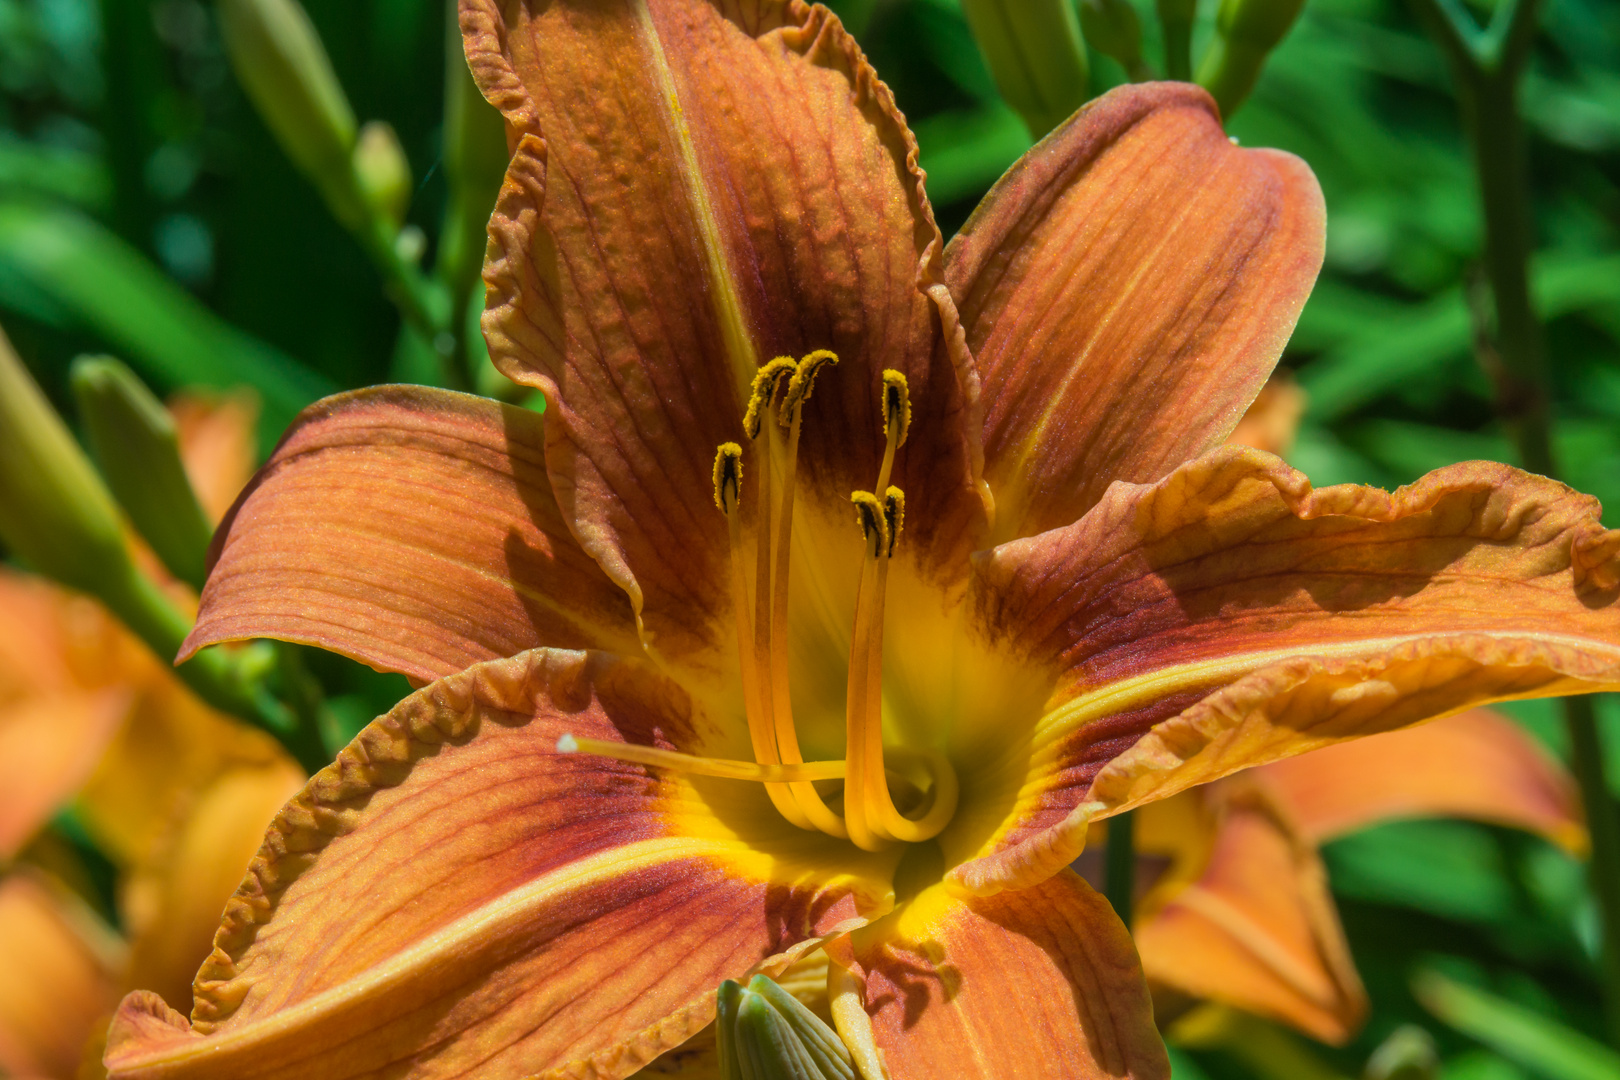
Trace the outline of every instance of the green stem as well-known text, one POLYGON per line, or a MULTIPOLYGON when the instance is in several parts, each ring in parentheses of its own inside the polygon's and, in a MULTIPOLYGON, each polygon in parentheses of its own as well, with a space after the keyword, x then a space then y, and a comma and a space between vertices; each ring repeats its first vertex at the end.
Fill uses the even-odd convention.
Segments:
MULTIPOLYGON (((1484 268, 1494 307, 1498 414, 1514 438, 1526 469, 1556 478, 1559 472, 1552 446, 1550 375, 1541 325, 1535 313, 1529 289, 1529 259, 1533 247, 1525 131, 1517 100, 1518 87, 1534 38, 1539 0, 1510 0, 1499 7, 1490 28, 1482 33, 1454 0, 1414 0, 1451 64, 1456 79, 1461 115, 1472 149, 1485 227, 1484 268)), ((1564 718, 1592 841, 1589 877, 1602 915, 1604 1002, 1611 1043, 1620 1047, 1620 817, 1606 781, 1602 743, 1590 698, 1576 697, 1563 700, 1564 718)))
POLYGON ((392 224, 375 213, 369 212, 354 234, 383 277, 387 293, 400 312, 409 329, 425 342, 437 360, 441 384, 452 389, 467 389, 467 382, 458 355, 449 298, 440 286, 400 256, 396 243, 398 235, 392 224))
POLYGON ((1134 824, 1132 812, 1127 812, 1108 819, 1105 870, 1105 895, 1127 929, 1131 928, 1135 880, 1134 824))

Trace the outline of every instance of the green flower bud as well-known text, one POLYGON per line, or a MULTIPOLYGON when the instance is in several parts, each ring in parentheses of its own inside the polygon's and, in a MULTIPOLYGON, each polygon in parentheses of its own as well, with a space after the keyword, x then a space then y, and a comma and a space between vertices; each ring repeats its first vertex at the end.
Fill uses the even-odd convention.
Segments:
POLYGON ((213 529, 191 486, 181 461, 176 427, 169 413, 129 368, 111 357, 82 357, 75 361, 70 378, 92 448, 101 464, 104 477, 141 536, 175 576, 200 590, 205 574, 206 553, 213 529))
POLYGON ((349 228, 364 219, 364 205, 352 171, 351 155, 356 145, 356 119, 315 29, 296 0, 218 0, 221 33, 238 78, 285 152, 320 189, 335 216, 349 228))
POLYGON ((1079 21, 1086 42, 1099 52, 1119 62, 1132 80, 1141 81, 1152 78, 1152 74, 1144 62, 1141 51, 1142 33, 1140 18, 1130 0, 1079 0, 1079 21))
POLYGON ((409 163, 393 129, 386 121, 368 121, 361 129, 353 157, 354 174, 361 190, 378 213, 397 228, 403 224, 411 195, 412 181, 409 163))
POLYGON ((122 588, 129 574, 129 562, 116 505, 90 463, 0 331, 0 539, 35 570, 76 589, 98 594, 122 588))
POLYGON ((759 974, 744 988, 731 979, 722 984, 718 993, 716 1027, 721 1076, 726 1080, 856 1080, 851 1054, 834 1031, 810 1010, 772 980, 759 974))
POLYGON ((1229 118, 1252 91, 1267 56, 1284 38, 1301 11, 1305 0, 1223 0, 1217 16, 1217 34, 1200 64, 1197 81, 1210 91, 1220 107, 1223 117, 1229 118))
POLYGON ((1033 135, 1039 139, 1078 109, 1089 98, 1089 68, 1078 19, 1071 0, 963 0, 963 11, 1005 101, 1022 116, 1033 135))

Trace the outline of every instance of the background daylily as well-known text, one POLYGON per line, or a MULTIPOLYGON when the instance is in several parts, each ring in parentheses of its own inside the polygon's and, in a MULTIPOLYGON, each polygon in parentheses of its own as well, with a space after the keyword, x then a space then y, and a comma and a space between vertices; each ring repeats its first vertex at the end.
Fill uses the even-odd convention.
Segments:
MULTIPOLYGON (((1259 767, 1142 808, 1137 831, 1140 889, 1133 932, 1156 1002, 1160 1026, 1170 1023, 1196 999, 1216 1002, 1280 1021, 1327 1043, 1342 1044, 1356 1032, 1365 1016, 1367 1000, 1346 945, 1317 846, 1382 821, 1425 816, 1466 817, 1536 832, 1577 855, 1587 845, 1574 783, 1560 766, 1512 721, 1488 710, 1476 710, 1416 728, 1328 748, 1259 767)), ((1100 867, 1107 836, 1097 826, 1082 862, 1089 873, 1100 867)))
POLYGON ((1167 1070, 1133 947, 1106 904, 1069 869, 1092 821, 1252 765, 1494 700, 1620 685, 1615 550, 1589 498, 1502 465, 1458 465, 1403 490, 1321 489, 1264 452, 1219 445, 1270 373, 1322 259, 1322 206, 1313 178, 1296 158, 1232 146, 1202 91, 1172 84, 1128 88, 1099 99, 1018 162, 944 250, 903 120, 853 43, 826 11, 793 4, 720 9, 698 0, 533 8, 466 0, 461 16, 474 76, 511 125, 513 159, 492 224, 485 337, 503 372, 546 393, 546 416, 442 392, 397 388, 337 396, 305 412, 227 522, 190 648, 259 634, 323 645, 427 684, 365 731, 278 816, 200 971, 190 1023, 148 994, 126 999, 108 1041, 114 1076, 547 1073, 624 1077, 702 1029, 720 979, 777 970, 825 942, 833 1017, 871 1080, 880 1049, 893 1078, 939 1074, 1163 1076, 1167 1070))
MULTIPOLYGON (((275 810, 304 783, 304 774, 270 738, 208 708, 97 603, 29 575, 0 568, 0 746, 0 860, 10 870, 0 881, 0 1066, 8 1075, 71 1078, 98 1058, 108 1017, 120 992, 136 986, 154 990, 176 1007, 189 1008, 191 975, 207 954, 218 917, 275 810), (66 806, 118 871, 119 934, 57 878, 80 875, 71 852, 31 843, 50 816, 66 806)), ((174 402, 184 462, 205 507, 218 519, 251 472, 253 412, 242 401, 187 399, 174 402)), ((185 587, 171 581, 165 586, 184 603, 185 587)), ((140 553, 152 573, 162 573, 155 559, 140 553)))

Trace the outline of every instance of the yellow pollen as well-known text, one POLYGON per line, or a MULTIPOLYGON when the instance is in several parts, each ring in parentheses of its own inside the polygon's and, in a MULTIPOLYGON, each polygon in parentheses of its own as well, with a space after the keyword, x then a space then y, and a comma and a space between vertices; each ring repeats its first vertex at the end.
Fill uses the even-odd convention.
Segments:
POLYGON ((713 469, 714 501, 723 514, 731 515, 740 500, 740 489, 742 470, 741 459, 742 453, 740 445, 731 441, 718 446, 713 469))
POLYGON ((872 492, 856 490, 849 498, 856 510, 858 524, 862 528, 864 540, 870 547, 869 554, 874 556, 886 554, 889 547, 888 527, 884 504, 872 492))
POLYGON ((782 401, 779 422, 786 428, 797 418, 799 408, 810 398, 816 376, 825 365, 838 363, 838 357, 829 350, 816 350, 801 358, 782 401))
POLYGON ((908 435, 911 416, 908 387, 905 375, 896 369, 885 369, 882 374, 883 389, 882 394, 884 433, 898 447, 904 444, 908 435))
POLYGON ((888 537, 885 555, 892 557, 903 525, 904 513, 904 492, 896 486, 889 486, 885 492, 884 507, 884 516, 888 537))
POLYGON ((784 356, 774 359, 759 368, 753 381, 750 399, 746 409, 743 424, 746 433, 750 439, 757 439, 760 433, 764 413, 772 404, 777 395, 777 390, 782 377, 795 375, 799 366, 792 358, 784 356))

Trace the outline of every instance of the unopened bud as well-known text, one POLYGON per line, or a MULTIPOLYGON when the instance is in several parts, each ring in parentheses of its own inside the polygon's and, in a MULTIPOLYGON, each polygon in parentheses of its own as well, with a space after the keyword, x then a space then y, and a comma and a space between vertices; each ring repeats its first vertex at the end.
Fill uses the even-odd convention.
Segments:
POLYGON ((127 576, 128 560, 116 505, 90 463, 0 331, 0 539, 35 570, 73 588, 96 593, 122 583, 127 576))
POLYGON ((219 0, 217 7, 221 32, 235 73, 282 148, 321 191, 336 217, 351 228, 363 220, 364 210, 352 171, 351 158, 356 142, 356 119, 315 29, 297 0, 219 0))
POLYGON ((378 213, 397 228, 402 224, 410 201, 412 181, 409 163, 393 128, 384 121, 372 120, 361 128, 353 156, 354 174, 362 192, 378 213))
POLYGON ((1254 86, 1267 56, 1284 38, 1301 11, 1304 0, 1222 0, 1216 20, 1217 33, 1199 67, 1197 81, 1212 94, 1226 120, 1244 102, 1254 86))
POLYGON ((963 0, 963 12, 1004 99, 1019 113, 1034 136, 1039 139, 1078 109, 1089 98, 1089 69, 1084 45, 1072 0, 963 0))
POLYGON ((1120 63, 1132 80, 1141 81, 1152 77, 1143 59, 1141 50, 1142 32, 1140 19, 1130 0, 1080 0, 1078 11, 1084 38, 1089 46, 1120 63))
POLYGON ((176 425, 169 413, 127 366, 110 357, 82 357, 74 362, 70 379, 92 448, 100 462, 106 481, 133 524, 171 573, 199 590, 205 576, 206 554, 213 530, 186 475, 180 454, 176 425))
POLYGON ((723 983, 718 993, 716 1027, 721 1076, 726 1080, 854 1080, 856 1074, 849 1050, 831 1028, 794 997, 766 976, 756 975, 745 988, 731 979, 723 983))

